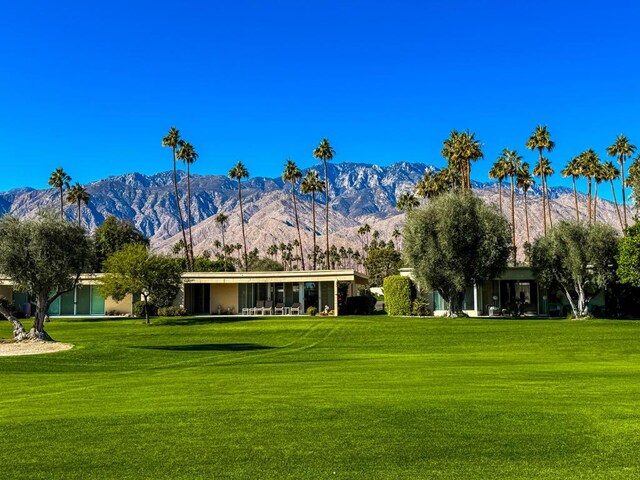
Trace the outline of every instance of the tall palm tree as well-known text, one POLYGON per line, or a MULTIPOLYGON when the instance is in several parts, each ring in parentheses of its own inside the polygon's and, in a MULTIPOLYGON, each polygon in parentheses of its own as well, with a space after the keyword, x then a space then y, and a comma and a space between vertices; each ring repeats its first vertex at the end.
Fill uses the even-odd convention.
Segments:
POLYGON ((517 151, 511 150, 505 148, 501 154, 505 167, 505 172, 510 179, 511 214, 512 236, 512 255, 513 265, 516 266, 517 256, 517 248, 515 238, 515 178, 522 163, 523 157, 519 155, 517 151))
POLYGON ((483 158, 482 145, 475 137, 475 133, 467 132, 460 132, 453 130, 448 138, 444 140, 441 155, 448 160, 448 169, 460 173, 460 185, 462 189, 471 189, 471 161, 475 161, 483 158))
POLYGON ((400 249, 399 240, 402 236, 402 233, 396 228, 395 227, 391 235, 395 242, 396 248, 399 252, 400 249))
POLYGON ((627 221, 626 202, 625 179, 625 169, 624 165, 626 160, 636 151, 636 146, 630 143, 628 138, 623 135, 618 135, 618 136, 613 144, 606 149, 609 156, 617 156, 621 166, 620 170, 621 174, 622 192, 624 226, 625 230, 628 226, 627 221))
MULTIPOLYGON (((526 143, 526 148, 533 151, 538 149, 539 157, 539 161, 534 170, 534 175, 541 177, 542 197, 544 236, 547 232, 546 211, 545 201, 549 202, 546 180, 547 173, 544 171, 552 170, 548 159, 543 159, 543 151, 551 152, 555 146, 555 142, 551 140, 549 131, 546 126, 538 125, 526 143)), ((552 222, 549 207, 549 221, 552 222)))
POLYGON ((547 177, 555 172, 554 171, 548 158, 542 157, 535 166, 532 175, 541 177, 541 187, 543 210, 543 222, 545 235, 546 235, 547 215, 549 216, 549 225, 552 226, 552 222, 550 216, 550 208, 548 205, 550 201, 548 193, 547 181, 547 177))
POLYGON ((638 155, 633 161, 628 170, 628 175, 625 181, 625 185, 633 189, 633 196, 634 204, 636 215, 636 221, 640 221, 640 155, 638 155))
POLYGON ((326 245, 326 267, 328 271, 330 269, 329 254, 329 186, 327 168, 327 161, 332 160, 335 154, 335 150, 331 146, 328 139, 324 138, 320 143, 319 146, 314 149, 313 154, 314 158, 322 160, 324 168, 325 190, 325 202, 326 200, 325 219, 326 245))
POLYGON ((225 272, 227 268, 227 259, 226 250, 225 235, 226 225, 228 221, 229 216, 221 212, 215 217, 215 221, 218 225, 221 231, 222 243, 222 247, 224 264, 225 272))
POLYGON ((180 230, 182 234, 185 253, 185 259, 187 266, 191 265, 188 245, 184 225, 184 221, 181 208, 177 183, 177 151, 180 141, 180 137, 179 130, 174 127, 171 127, 168 133, 162 140, 162 147, 170 147, 172 151, 173 167, 173 179, 175 199, 178 213, 180 230))
POLYGON ((589 149, 579 155, 579 163, 582 174, 587 179, 588 185, 587 203, 588 215, 588 224, 592 224, 592 216, 593 212, 592 203, 592 180, 597 174, 599 159, 597 155, 593 149, 589 149))
POLYGON ((599 185, 601 182, 606 180, 607 173, 604 168, 604 167, 599 158, 594 167, 595 169, 594 174, 595 188, 593 210, 593 224, 597 223, 597 209, 598 191, 599 185))
POLYGON ((417 183, 415 188, 417 196, 422 198, 429 199, 436 197, 445 190, 445 177, 440 173, 446 169, 443 169, 437 173, 430 171, 425 172, 422 178, 417 183))
POLYGON ((303 251, 303 247, 300 229, 295 190, 295 185, 302 177, 302 173, 295 163, 291 160, 287 158, 282 177, 283 182, 291 182, 291 192, 294 210, 295 219, 298 236, 299 247, 301 260, 302 270, 305 270, 305 265, 303 251))
POLYGON ((499 204, 500 214, 503 215, 502 192, 502 184, 504 180, 507 176, 507 165, 505 164, 505 160, 501 154, 493 165, 488 174, 490 178, 498 181, 499 191, 499 204))
POLYGON ((524 199, 525 215, 526 231, 527 237, 527 243, 530 243, 529 223, 528 212, 527 192, 531 186, 535 183, 530 171, 530 167, 528 162, 523 162, 519 169, 518 169, 516 182, 518 186, 523 190, 524 199))
POLYGON ((190 270, 193 270, 194 260, 192 230, 191 199, 190 176, 190 165, 194 163, 198 158, 199 156, 191 143, 180 140, 179 143, 179 149, 177 152, 177 158, 185 163, 187 171, 187 222, 189 234, 189 254, 191 263, 190 270))
POLYGON ((320 179, 317 171, 313 170, 308 170, 301 183, 301 191, 302 193, 311 195, 312 211, 313 235, 313 269, 317 270, 317 250, 316 239, 317 235, 315 207, 315 194, 323 192, 325 188, 325 184, 320 179))
POLYGON ((409 192, 406 192, 401 194, 398 198, 396 203, 396 207, 398 210, 407 212, 419 206, 419 201, 413 193, 409 192))
POLYGON ((242 188, 241 183, 242 179, 250 177, 248 171, 241 161, 238 161, 236 165, 229 171, 228 176, 232 179, 237 180, 238 184, 238 195, 240 211, 242 232, 244 249, 244 270, 248 272, 248 260, 247 251, 245 230, 244 225, 244 219, 242 197, 242 188))
POLYGON ((576 213, 576 217, 577 221, 580 221, 578 198, 577 192, 576 181, 582 174, 580 166, 580 159, 577 157, 575 157, 569 161, 565 167, 561 172, 562 177, 572 177, 574 196, 574 200, 576 213))
POLYGON ((624 230, 624 225, 622 215, 620 211, 619 205, 617 201, 615 190, 614 181, 620 177, 621 171, 610 161, 606 161, 603 166, 604 179, 609 181, 612 189, 612 193, 614 202, 619 220, 620 224, 622 230, 624 230))
POLYGON ((68 190, 67 195, 67 201, 71 204, 77 204, 78 212, 78 225, 81 225, 81 208, 82 204, 88 205, 90 195, 84 187, 77 182, 76 184, 68 190))
POLYGON ((48 185, 53 187, 59 189, 60 205, 60 210, 61 218, 64 218, 63 193, 63 188, 70 189, 70 181, 73 179, 64 171, 65 170, 61 167, 53 171, 48 181, 48 185))

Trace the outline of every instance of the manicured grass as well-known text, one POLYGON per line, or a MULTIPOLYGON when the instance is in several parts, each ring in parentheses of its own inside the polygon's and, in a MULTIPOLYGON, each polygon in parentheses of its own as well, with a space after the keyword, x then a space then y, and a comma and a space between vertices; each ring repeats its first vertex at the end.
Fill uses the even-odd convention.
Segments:
MULTIPOLYGON (((159 320, 148 328, 136 320, 54 320, 48 327, 55 339, 76 344, 76 348, 60 353, 27 357, 0 358, 0 477, 9 479, 60 478, 177 478, 504 479, 640 479, 640 321, 493 320, 399 319, 378 316, 330 318, 189 319, 159 320)), ((0 323, 0 337, 10 337, 9 322, 0 323)))

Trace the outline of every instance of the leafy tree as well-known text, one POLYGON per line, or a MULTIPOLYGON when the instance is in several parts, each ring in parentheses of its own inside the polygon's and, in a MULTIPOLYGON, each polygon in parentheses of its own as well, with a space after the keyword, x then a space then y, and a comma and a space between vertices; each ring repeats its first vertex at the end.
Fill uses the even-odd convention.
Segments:
POLYGON ((311 195, 312 214, 313 234, 313 269, 317 270, 317 250, 316 239, 317 235, 315 207, 315 194, 323 192, 325 188, 324 184, 320 179, 318 173, 314 170, 309 170, 306 174, 301 183, 301 191, 302 193, 311 195))
POLYGON ((237 180, 238 184, 238 197, 240 210, 242 234, 243 238, 244 252, 244 270, 248 272, 248 263, 247 254, 246 237, 245 233, 243 208, 242 197, 242 187, 241 180, 249 177, 249 172, 241 161, 238 161, 236 165, 229 171, 228 176, 232 179, 237 180))
POLYGON ((623 209, 624 215, 624 229, 628 226, 627 222, 626 207, 625 176, 625 169, 624 165, 626 160, 631 157, 636 150, 636 146, 630 143, 628 138, 623 135, 618 135, 618 136, 613 144, 606 149, 609 156, 618 157, 618 160, 621 166, 620 170, 621 174, 622 194, 623 209))
POLYGON ((60 212, 61 218, 64 218, 64 203, 63 188, 70 189, 70 181, 73 179, 64 171, 65 170, 61 167, 53 171, 48 181, 48 185, 58 189, 59 190, 60 206, 60 212))
POLYGON ((171 148, 172 152, 173 166, 173 178, 174 192, 178 214, 179 225, 182 236, 183 246, 185 255, 186 263, 190 265, 190 260, 189 249, 184 226, 184 221, 179 196, 177 174, 177 150, 180 144, 180 135, 179 130, 175 127, 171 127, 168 133, 162 140, 162 146, 171 148))
POLYGON ((128 294, 136 295, 141 294, 145 305, 145 321, 149 325, 149 298, 152 297, 156 306, 165 306, 171 303, 179 290, 182 270, 181 265, 172 258, 152 253, 146 245, 130 244, 110 256, 105 262, 105 274, 99 280, 99 289, 102 295, 111 297, 117 301, 121 301, 128 294))
POLYGON ((96 252, 96 265, 99 272, 102 268, 103 262, 112 254, 129 244, 136 244, 149 245, 149 240, 129 222, 110 215, 105 220, 95 231, 93 235, 96 252))
POLYGON ((327 167, 327 161, 333 160, 335 154, 335 150, 331 146, 328 139, 324 138, 319 145, 319 146, 314 149, 313 154, 314 158, 319 159, 323 161, 325 182, 325 223, 326 245, 326 267, 328 271, 330 268, 329 249, 329 185, 327 167))
POLYGON ((570 305, 575 318, 582 318, 588 315, 588 304, 592 297, 614 280, 615 276, 614 264, 618 240, 616 231, 608 225, 588 225, 581 222, 570 222, 562 221, 550 230, 547 237, 539 238, 531 245, 529 255, 532 269, 541 286, 550 287, 554 281, 562 288, 570 305))
POLYGON ((177 152, 177 158, 185 163, 187 172, 187 223, 189 234, 189 262, 188 269, 193 271, 194 255, 193 249, 192 226, 191 203, 190 165, 196 161, 199 156, 195 149, 191 143, 180 140, 179 143, 179 149, 177 152))
POLYGON ((257 257, 259 258, 250 259, 249 263, 250 271, 282 271, 285 269, 281 263, 265 257, 257 257))
POLYGON ((525 217, 526 230, 527 238, 527 243, 530 243, 529 218, 528 213, 528 206, 527 193, 530 188, 535 182, 532 175, 531 175, 529 163, 524 161, 518 170, 517 175, 516 182, 519 188, 523 190, 524 201, 525 217))
MULTIPOLYGON (((542 199, 543 218, 544 234, 547 235, 547 225, 546 220, 547 210, 544 203, 549 201, 546 177, 554 173, 549 160, 543 157, 543 151, 551 152, 555 147, 555 142, 551 140, 549 131, 546 126, 538 125, 526 143, 526 148, 533 151, 538 150, 539 156, 539 160, 534 168, 533 175, 541 177, 542 199)), ((552 223, 549 206, 549 222, 552 223)))
POLYGON ((640 287, 640 223, 637 223, 627 229, 624 236, 619 243, 618 247, 617 258, 618 267, 617 271, 618 277, 621 283, 630 284, 635 287, 640 287))
POLYGON ((296 183, 302 178, 302 173, 293 160, 288 159, 285 164, 285 168, 282 175, 282 180, 285 182, 291 182, 291 191, 295 220, 298 236, 298 244, 302 265, 302 270, 305 270, 305 266, 304 259, 302 241, 300 229, 295 190, 296 183))
POLYGON ((44 214, 38 218, 21 220, 11 216, 6 216, 0 219, 0 272, 12 279, 15 289, 28 294, 34 298, 36 309, 31 331, 27 335, 23 328, 17 328, 14 334, 17 339, 35 339, 52 340, 43 327, 50 305, 63 293, 73 290, 78 283, 82 272, 88 271, 93 261, 93 242, 82 227, 67 222, 50 214, 44 214))
POLYGON ((77 204, 78 214, 78 225, 81 225, 81 208, 82 204, 88 205, 90 199, 90 195, 87 191, 83 186, 76 182, 76 184, 68 190, 67 195, 67 201, 72 204, 77 204))
POLYGON ((508 222, 499 213, 469 192, 450 192, 434 199, 427 205, 410 212, 404 230, 404 257, 408 266, 413 268, 416 282, 424 289, 437 290, 448 304, 448 316, 454 316, 461 311, 461 302, 466 288, 478 282, 498 276, 506 267, 511 249, 511 241, 508 222))
POLYGON ((369 280, 370 286, 382 286, 385 277, 398 274, 402 258, 401 254, 394 247, 393 249, 393 242, 391 247, 385 245, 385 248, 374 248, 369 250, 365 263, 366 270, 369 280))
POLYGON ((194 266, 193 271, 198 272, 218 272, 235 271, 234 267, 224 260, 212 260, 208 258, 204 256, 196 257, 194 259, 194 266))

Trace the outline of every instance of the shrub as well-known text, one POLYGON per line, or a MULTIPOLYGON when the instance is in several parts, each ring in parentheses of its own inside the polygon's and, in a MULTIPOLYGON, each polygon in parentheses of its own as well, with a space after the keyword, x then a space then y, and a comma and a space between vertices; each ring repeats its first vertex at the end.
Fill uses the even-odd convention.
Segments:
POLYGON ((412 314, 415 316, 427 316, 432 315, 432 311, 429 307, 429 303, 424 298, 420 297, 416 297, 413 303, 412 314))
POLYGON ((398 275, 394 275, 384 278, 384 290, 386 311, 391 315, 411 315, 412 311, 412 301, 415 296, 415 289, 410 278, 398 275))
POLYGON ((375 308, 376 300, 375 296, 369 295, 359 295, 361 296, 347 297, 346 302, 346 313, 354 315, 368 315, 373 313, 375 308))
MULTIPOLYGON (((134 303, 133 308, 133 312, 134 316, 142 318, 146 317, 145 310, 145 304, 142 300, 134 303)), ((153 303, 149 302, 148 305, 149 309, 148 316, 155 316, 157 313, 157 308, 153 303)))
POLYGON ((184 316, 188 314, 185 308, 174 306, 169 306, 167 307, 162 307, 158 308, 157 312, 159 316, 167 317, 184 316))
POLYGON ((306 310, 307 314, 312 315, 310 316, 314 316, 317 314, 318 310, 317 308, 313 306, 309 306, 306 310))

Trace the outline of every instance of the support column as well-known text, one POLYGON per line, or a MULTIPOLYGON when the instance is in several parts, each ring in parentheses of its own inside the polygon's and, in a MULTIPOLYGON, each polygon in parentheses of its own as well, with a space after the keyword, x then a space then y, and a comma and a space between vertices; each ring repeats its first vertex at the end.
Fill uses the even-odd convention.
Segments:
POLYGON ((476 313, 477 316, 479 311, 478 298, 478 287, 477 283, 475 283, 473 288, 474 300, 474 310, 476 313))
POLYGON ((338 281, 336 280, 334 280, 334 315, 337 316, 338 316, 338 281))

